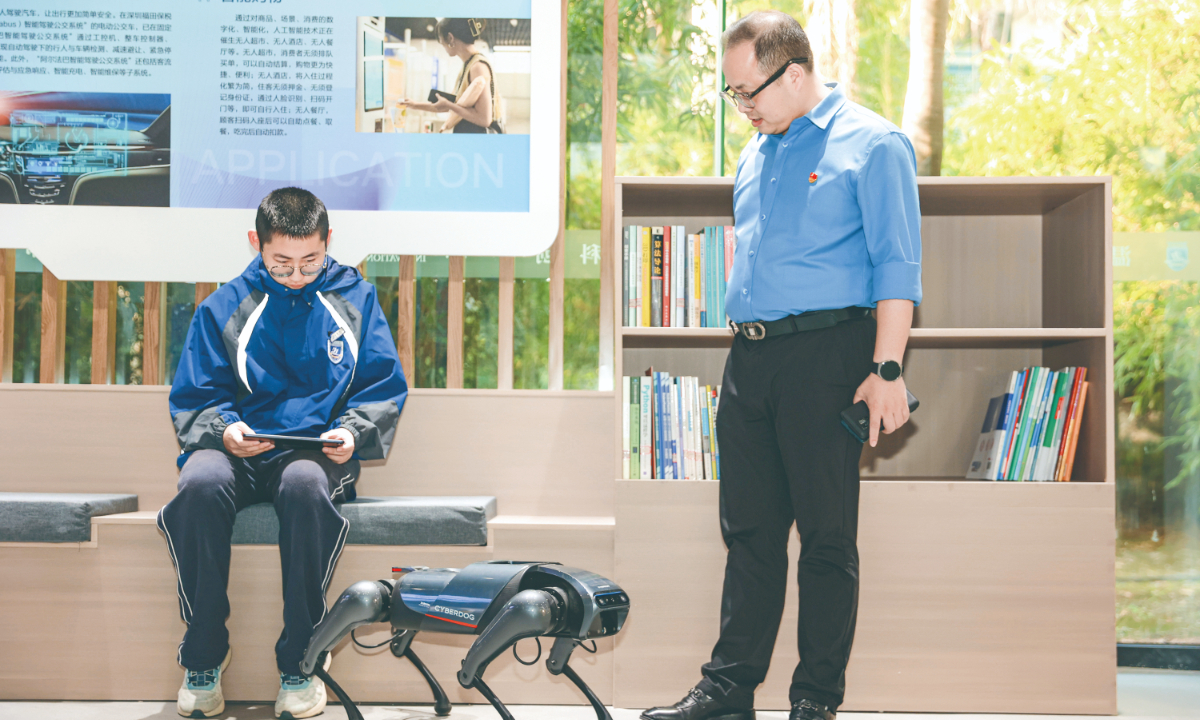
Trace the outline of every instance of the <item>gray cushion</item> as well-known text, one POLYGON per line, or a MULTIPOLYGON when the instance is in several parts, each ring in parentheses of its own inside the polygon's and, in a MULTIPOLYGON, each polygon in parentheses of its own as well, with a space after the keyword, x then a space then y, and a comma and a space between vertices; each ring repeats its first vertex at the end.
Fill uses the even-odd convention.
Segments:
MULTIPOLYGON (((341 514, 350 522, 346 543, 365 545, 487 545, 487 520, 496 515, 496 498, 488 496, 460 497, 360 497, 355 500, 337 505, 341 514)), ((273 504, 262 503, 243 508, 235 519, 232 544, 274 544, 278 542, 279 525, 273 504)))
POLYGON ((0 542, 85 542, 91 539, 91 518, 97 516, 138 511, 137 495, 121 494, 65 493, 29 493, 1 492, 0 497, 0 542))

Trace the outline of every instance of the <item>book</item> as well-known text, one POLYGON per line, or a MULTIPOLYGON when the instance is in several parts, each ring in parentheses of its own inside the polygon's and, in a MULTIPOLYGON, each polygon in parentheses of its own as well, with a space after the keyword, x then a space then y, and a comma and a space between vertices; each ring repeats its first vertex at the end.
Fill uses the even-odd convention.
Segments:
POLYGON ((636 327, 641 326, 641 261, 642 255, 641 230, 640 226, 632 226, 631 241, 631 267, 630 265, 633 310, 631 314, 631 326, 636 327))
POLYGON ((639 457, 639 471, 641 479, 652 479, 654 463, 653 446, 651 384, 646 377, 639 377, 639 383, 640 387, 639 424, 640 439, 641 443, 639 457))
POLYGON ((1003 458, 1015 413, 1017 401, 1018 382, 1021 374, 1017 371, 1011 371, 1003 402, 993 434, 993 444, 989 451, 986 470, 984 478, 990 480, 1002 480, 1001 470, 1003 458))
POLYGON ((650 287, 651 289, 652 243, 652 228, 643 226, 642 230, 641 263, 642 281, 639 296, 642 307, 642 314, 641 327, 652 327, 651 320, 652 312, 650 287))
POLYGON ((627 410, 623 414, 622 436, 623 440, 622 467, 623 472, 622 479, 630 479, 631 466, 630 423, 630 413, 628 410, 631 404, 630 378, 625 377, 622 383, 622 393, 623 403, 622 407, 627 410))
POLYGON ((716 385, 713 390, 712 401, 713 412, 710 416, 712 419, 712 427, 711 431, 713 446, 713 456, 714 478, 720 480, 720 467, 719 460, 720 456, 716 425, 716 419, 719 408, 721 385, 716 385))
POLYGON ((631 277, 630 266, 630 244, 631 226, 627 226, 623 229, 622 238, 622 298, 623 326, 629 326, 631 318, 630 303, 630 281, 631 277))
POLYGON ((1090 383, 1081 378, 1075 389, 1075 398, 1068 419, 1067 435, 1064 439, 1064 450, 1059 463, 1060 467, 1056 480, 1060 482, 1069 482, 1072 476, 1074 460, 1082 418, 1082 413, 1090 383))
POLYGON ((630 387, 631 404, 628 412, 630 429, 630 467, 629 478, 634 479, 641 477, 640 455, 641 445, 641 430, 640 426, 641 406, 641 398, 640 377, 629 377, 630 387))
POLYGON ((1060 445, 1055 476, 1055 480, 1066 481, 1069 477, 1062 477, 1062 472, 1064 468, 1064 457, 1069 449, 1071 426, 1076 416, 1082 383, 1086 381, 1087 368, 1079 367, 1072 384, 1068 397, 1065 421, 1067 425, 1064 429, 1064 435, 1060 445))
POLYGON ((1011 480, 1010 468, 1013 463, 1014 450, 1017 445, 1017 437, 1020 430, 1021 414, 1025 407, 1027 398, 1027 391, 1033 374, 1031 368, 1023 369, 1018 379, 1017 390, 1015 396, 1016 404, 1011 426, 1008 433, 1005 450, 999 475, 1000 480, 1011 480))
POLYGON ((686 327, 686 288, 687 266, 686 262, 687 252, 687 238, 685 226, 676 226, 676 236, 679 240, 676 250, 676 280, 673 286, 675 288, 672 313, 673 321, 673 327, 686 327))
POLYGON ((703 471, 705 479, 713 479, 711 464, 712 460, 709 419, 710 411, 707 392, 708 386, 704 386, 703 390, 705 391, 700 399, 700 404, 701 424, 700 428, 701 436, 701 453, 703 461, 703 471))
POLYGON ((661 307, 662 313, 660 326, 668 328, 673 326, 671 318, 673 289, 672 284, 673 277, 672 226, 663 226, 662 255, 662 290, 661 307))
POLYGON ((1066 407, 1066 396, 1070 388, 1075 368, 1068 367, 1058 371, 1054 393, 1052 397, 1047 430, 1038 454, 1039 462, 1035 471, 1034 480, 1042 482, 1051 480, 1057 459, 1057 453, 1062 433, 1066 407))
POLYGON ((994 441, 994 431, 997 424, 998 418, 1005 399, 1004 394, 990 399, 978 441, 966 475, 966 479, 982 479, 986 476, 988 454, 994 441))
POLYGON ((725 237, 726 231, 724 227, 715 227, 714 232, 715 250, 717 258, 716 300, 717 304, 716 321, 714 327, 723 327, 725 315, 724 309, 726 292, 727 270, 725 246, 726 242, 725 237))
POLYGON ((1059 478, 1060 482, 1067 482, 1071 480, 1082 418, 1083 409, 1086 402, 1087 394, 1090 383, 1085 381, 1080 383, 1078 398, 1076 403, 1075 414, 1070 424, 1070 439, 1062 461, 1063 468, 1059 478))
POLYGON ((1022 458, 1017 479, 1021 481, 1030 481, 1032 477, 1031 473, 1036 461, 1036 455, 1046 423, 1046 410, 1055 379, 1055 374, 1046 368, 1041 368, 1042 372, 1031 413, 1032 424, 1030 428, 1029 439, 1022 458))

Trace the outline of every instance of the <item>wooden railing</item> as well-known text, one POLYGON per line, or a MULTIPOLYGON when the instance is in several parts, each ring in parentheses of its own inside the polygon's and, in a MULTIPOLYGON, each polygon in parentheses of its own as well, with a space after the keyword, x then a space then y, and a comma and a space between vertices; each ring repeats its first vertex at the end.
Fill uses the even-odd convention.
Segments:
MULTIPOLYGON (((64 383, 67 295, 67 281, 61 280, 47 267, 42 270, 39 383, 64 383)), ((92 299, 91 384, 114 383, 117 346, 117 281, 94 281, 92 299)), ((167 295, 165 282, 144 282, 143 344, 141 349, 142 385, 162 384, 165 380, 167 295)), ((561 232, 550 250, 549 277, 549 305, 548 390, 563 390, 564 268, 564 238, 561 232)), ((446 389, 463 388, 464 355, 463 350, 465 257, 450 257, 449 262, 447 322, 446 389)), ((497 365, 497 390, 513 389, 515 257, 499 258, 497 365)), ((416 257, 399 256, 396 345, 407 378, 412 385, 417 377, 414 356, 416 341, 416 257)), ((0 293, 4 310, 0 326, 0 358, 4 383, 12 380, 15 302, 15 250, 0 250, 0 293)), ((613 351, 604 352, 605 337, 611 345, 611 313, 600 312, 598 320, 601 324, 601 367, 613 351)), ((195 283, 196 307, 217 289, 216 283, 195 283)), ((610 274, 601 272, 602 298, 609 296, 610 274)))

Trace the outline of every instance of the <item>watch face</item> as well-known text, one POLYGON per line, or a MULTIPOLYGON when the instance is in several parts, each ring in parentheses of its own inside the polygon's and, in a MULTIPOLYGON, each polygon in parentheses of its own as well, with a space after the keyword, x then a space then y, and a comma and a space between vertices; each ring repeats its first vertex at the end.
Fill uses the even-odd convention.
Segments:
POLYGON ((885 380, 890 381, 894 381, 901 376, 902 369, 900 364, 895 361, 886 361, 878 365, 878 374, 885 380))

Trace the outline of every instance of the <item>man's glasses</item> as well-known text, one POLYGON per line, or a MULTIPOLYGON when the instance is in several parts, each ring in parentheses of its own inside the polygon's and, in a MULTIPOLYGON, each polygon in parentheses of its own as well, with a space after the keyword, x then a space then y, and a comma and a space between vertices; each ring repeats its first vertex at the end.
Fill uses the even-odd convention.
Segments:
MULTIPOLYGON (((278 279, 284 279, 292 276, 296 268, 290 265, 268 266, 268 271, 271 276, 278 279)), ((312 277, 321 273, 327 265, 327 260, 320 263, 301 265, 299 269, 302 275, 308 277, 312 277)))
POLYGON ((809 58, 805 57, 791 58, 761 85, 750 93, 735 92, 728 84, 720 94, 723 99, 732 107, 736 109, 739 105, 748 109, 756 107, 753 98, 782 76, 789 66, 794 64, 803 65, 808 64, 809 58))

